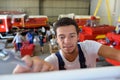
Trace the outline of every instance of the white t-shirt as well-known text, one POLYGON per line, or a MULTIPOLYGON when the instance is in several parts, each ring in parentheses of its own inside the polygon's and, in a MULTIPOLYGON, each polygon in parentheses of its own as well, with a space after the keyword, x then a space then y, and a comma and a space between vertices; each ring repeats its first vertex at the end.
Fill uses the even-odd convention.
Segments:
MULTIPOLYGON (((98 58, 98 51, 102 44, 99 43, 94 41, 89 40, 85 40, 87 41, 77 43, 80 44, 82 50, 86 60, 86 64, 88 68, 96 67, 96 58, 98 58)), ((61 50, 59 50, 61 56, 65 64, 64 68, 65 67, 67 69, 80 69, 79 54, 74 61, 70 62, 64 58, 64 57, 61 50)), ((45 61, 46 61, 52 64, 53 66, 54 64, 55 69, 58 70, 59 70, 58 61, 57 56, 54 54, 52 54, 46 58, 45 57, 45 61)))
POLYGON ((20 35, 16 35, 13 40, 13 43, 15 40, 15 43, 22 43, 22 36, 20 35))

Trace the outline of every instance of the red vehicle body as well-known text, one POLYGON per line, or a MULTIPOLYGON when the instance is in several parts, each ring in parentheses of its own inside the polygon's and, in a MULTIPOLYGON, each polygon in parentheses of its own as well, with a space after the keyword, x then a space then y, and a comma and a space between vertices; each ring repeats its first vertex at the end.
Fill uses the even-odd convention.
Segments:
MULTIPOLYGON (((107 33, 106 36, 110 41, 110 42, 114 42, 115 43, 115 47, 116 46, 120 46, 120 34, 116 34, 115 32, 109 32, 111 33, 107 33)), ((117 48, 118 47, 116 47, 116 48, 117 48)))
MULTIPOLYGON (((58 20, 61 18, 66 17, 74 19, 77 23, 79 28, 82 28, 87 22, 87 20, 91 20, 91 15, 76 15, 73 13, 69 14, 62 14, 58 16, 58 20)), ((100 17, 99 16, 95 16, 96 18, 96 22, 100 23, 98 22, 100 22, 100 17)))
POLYGON ((82 27, 82 30, 79 34, 79 41, 90 40, 96 40, 105 38, 105 35, 109 32, 111 32, 115 30, 115 27, 114 26, 104 25, 98 25, 100 26, 92 27, 90 26, 86 26, 82 27))
POLYGON ((10 15, 0 15, 0 39, 5 39, 9 40, 13 39, 14 36, 9 34, 7 36, 6 33, 9 33, 12 28, 11 19, 10 15))
POLYGON ((47 25, 48 21, 48 17, 43 15, 39 15, 35 16, 36 15, 32 16, 28 16, 27 19, 25 14, 21 14, 23 15, 14 15, 13 18, 12 26, 14 27, 23 28, 37 28, 44 27, 48 27, 48 23, 47 25))
POLYGON ((47 25, 48 21, 48 17, 44 15, 35 15, 31 16, 33 15, 28 16, 27 14, 19 12, 17 12, 9 11, 11 12, 7 11, 0 11, 0 29, 1 27, 0 32, 8 32, 12 27, 23 28, 35 28, 44 27, 48 27, 48 23, 47 25), (2 27, 3 26, 5 27, 2 27))
POLYGON ((1 33, 6 32, 8 32, 12 27, 11 21, 11 17, 8 15, 0 15, 0 31, 1 33))
POLYGON ((25 28, 30 29, 35 29, 38 28, 36 29, 43 27, 48 28, 49 27, 48 24, 48 17, 44 15, 40 15, 34 16, 36 15, 32 16, 28 16, 24 13, 18 12, 11 11, 13 12, 5 11, 0 11, 0 38, 11 38, 12 37, 13 39, 13 36, 9 37, 5 37, 8 35, 14 33, 14 32, 13 28, 20 29, 27 29, 25 28))
MULTIPOLYGON (((91 20, 91 16, 89 15, 75 15, 75 20, 77 23, 80 29, 81 27, 82 29, 83 25, 84 27, 88 20, 91 20)), ((98 22, 100 22, 100 17, 98 16, 96 16, 96 22, 100 23, 98 22)))

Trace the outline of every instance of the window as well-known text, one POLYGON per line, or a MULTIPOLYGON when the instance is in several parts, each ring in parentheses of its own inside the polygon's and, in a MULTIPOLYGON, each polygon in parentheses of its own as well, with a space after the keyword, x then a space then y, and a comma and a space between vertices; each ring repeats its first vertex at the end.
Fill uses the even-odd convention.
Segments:
POLYGON ((20 18, 16 18, 15 21, 16 22, 20 22, 22 20, 20 18))
POLYGON ((0 20, 0 24, 4 23, 3 22, 1 18, 0 20))

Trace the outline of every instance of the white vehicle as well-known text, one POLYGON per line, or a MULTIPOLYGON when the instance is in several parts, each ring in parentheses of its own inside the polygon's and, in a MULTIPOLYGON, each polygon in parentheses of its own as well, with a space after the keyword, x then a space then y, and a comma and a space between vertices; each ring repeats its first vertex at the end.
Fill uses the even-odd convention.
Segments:
POLYGON ((71 14, 60 14, 58 17, 58 21, 60 18, 67 17, 74 19, 75 14, 73 13, 69 13, 71 14))
POLYGON ((20 74, 14 75, 16 74, 12 75, 2 75, 0 76, 1 80, 9 80, 7 79, 12 80, 39 80, 37 79, 42 80, 51 80, 49 79, 54 80, 120 80, 120 67, 118 66, 116 67, 110 67, 94 68, 84 69, 80 70, 82 69, 70 70, 54 71, 48 72, 32 73, 24 74, 20 74))

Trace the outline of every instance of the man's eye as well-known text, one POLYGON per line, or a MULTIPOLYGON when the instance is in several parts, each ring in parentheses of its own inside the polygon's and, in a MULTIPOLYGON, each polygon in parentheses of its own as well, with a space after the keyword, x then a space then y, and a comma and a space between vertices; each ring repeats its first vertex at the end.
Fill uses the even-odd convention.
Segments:
POLYGON ((64 39, 66 37, 60 36, 60 39, 64 39))
POLYGON ((76 36, 72 35, 70 37, 72 38, 76 36))

